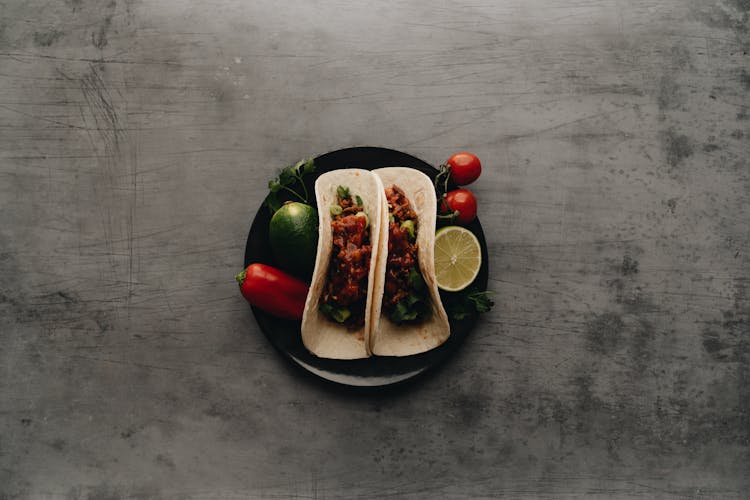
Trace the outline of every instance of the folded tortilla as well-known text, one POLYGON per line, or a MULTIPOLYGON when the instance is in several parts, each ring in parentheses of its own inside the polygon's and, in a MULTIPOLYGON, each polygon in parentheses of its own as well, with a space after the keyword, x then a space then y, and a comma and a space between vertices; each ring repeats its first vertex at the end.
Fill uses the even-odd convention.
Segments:
POLYGON ((373 292, 376 283, 377 261, 383 247, 380 238, 383 219, 387 221, 387 207, 383 185, 378 177, 369 171, 361 169, 340 169, 323 174, 316 180, 315 190, 319 220, 319 234, 316 259, 313 275, 304 310, 301 329, 303 343, 308 350, 319 357, 335 359, 352 359, 365 358, 371 356, 370 339, 372 316, 371 312, 373 292), (347 186, 353 196, 359 194, 370 223, 370 238, 372 250, 367 283, 367 295, 364 326, 356 330, 352 330, 327 318, 319 309, 321 295, 326 284, 333 245, 331 205, 337 204, 337 186, 347 186))
POLYGON ((386 356, 406 356, 428 351, 444 343, 450 335, 450 327, 447 315, 442 305, 439 295, 434 264, 434 250, 437 204, 433 183, 427 175, 415 169, 403 167, 389 167, 373 170, 382 182, 383 200, 385 211, 382 217, 383 223, 379 225, 380 233, 379 253, 376 258, 376 272, 373 292, 370 300, 372 309, 371 332, 369 336, 371 354, 386 356), (384 292, 389 233, 388 229, 389 213, 384 191, 384 187, 390 187, 395 184, 404 192, 417 216, 417 229, 416 238, 419 267, 429 293, 431 314, 419 322, 396 324, 382 313, 382 301, 384 292))

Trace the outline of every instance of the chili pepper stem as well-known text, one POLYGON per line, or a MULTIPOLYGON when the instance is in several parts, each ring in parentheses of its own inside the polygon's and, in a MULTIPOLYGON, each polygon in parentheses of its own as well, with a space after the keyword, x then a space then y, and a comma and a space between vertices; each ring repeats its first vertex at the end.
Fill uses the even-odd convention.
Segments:
POLYGON ((235 278, 239 285, 241 285, 244 283, 246 275, 246 271, 244 269, 243 271, 236 275, 235 278))

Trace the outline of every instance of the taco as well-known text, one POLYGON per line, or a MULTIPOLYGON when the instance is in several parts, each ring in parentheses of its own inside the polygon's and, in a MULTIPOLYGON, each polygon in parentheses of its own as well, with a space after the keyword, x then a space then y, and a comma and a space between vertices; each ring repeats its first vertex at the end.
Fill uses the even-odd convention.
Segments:
POLYGON ((434 187, 428 176, 414 169, 403 167, 389 167, 373 170, 382 182, 386 209, 381 227, 380 253, 376 258, 376 272, 372 302, 372 332, 370 336, 370 349, 373 355, 404 356, 416 354, 430 350, 444 343, 450 335, 449 321, 440 299, 436 281, 434 263, 434 240, 437 208, 434 187))
POLYGON ((308 350, 319 357, 337 359, 354 359, 370 357, 371 308, 377 260, 381 249, 381 227, 386 211, 384 190, 379 178, 367 170, 355 169, 340 169, 323 174, 316 180, 315 189, 319 219, 319 234, 315 266, 304 310, 301 329, 303 343, 308 350))

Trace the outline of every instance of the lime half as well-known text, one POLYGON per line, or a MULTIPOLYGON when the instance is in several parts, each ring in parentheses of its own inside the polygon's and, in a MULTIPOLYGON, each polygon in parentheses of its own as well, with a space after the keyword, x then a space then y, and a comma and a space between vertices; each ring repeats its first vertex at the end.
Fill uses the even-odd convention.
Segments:
POLYGON ((462 290, 471 284, 479 272, 482 261, 480 242, 472 232, 460 226, 448 226, 436 231, 434 250, 434 258, 437 282, 438 287, 443 290, 453 292, 462 290))

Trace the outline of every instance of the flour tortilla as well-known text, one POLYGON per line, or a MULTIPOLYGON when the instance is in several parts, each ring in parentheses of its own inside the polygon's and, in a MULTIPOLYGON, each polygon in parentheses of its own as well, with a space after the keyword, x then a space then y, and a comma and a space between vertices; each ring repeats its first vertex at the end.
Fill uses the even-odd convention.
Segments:
POLYGON ((370 348, 373 355, 390 356, 407 356, 428 351, 444 343, 450 335, 450 327, 447 315, 440 300, 436 279, 434 263, 434 246, 437 204, 433 183, 428 176, 417 170, 404 167, 388 167, 372 171, 381 179, 383 187, 390 187, 394 184, 403 190, 417 216, 417 232, 418 258, 420 270, 429 291, 432 313, 427 319, 415 324, 395 324, 387 316, 382 314, 382 301, 384 290, 388 243, 388 227, 389 213, 384 192, 383 198, 386 209, 382 221, 379 246, 381 251, 377 257, 375 287, 372 297, 372 332, 370 336, 370 348))
POLYGON ((382 220, 387 220, 387 208, 383 186, 379 178, 369 171, 361 169, 340 169, 323 174, 316 180, 315 189, 319 219, 319 234, 316 260, 310 287, 306 300, 301 329, 303 343, 310 352, 321 358, 342 359, 357 359, 371 356, 370 345, 372 295, 375 282, 376 264, 382 246, 379 240, 381 233, 382 220), (337 186, 348 187, 352 196, 360 195, 370 223, 370 236, 372 251, 367 287, 367 296, 364 326, 353 331, 327 318, 319 309, 320 296, 326 284, 333 243, 332 236, 330 206, 337 204, 337 186))

